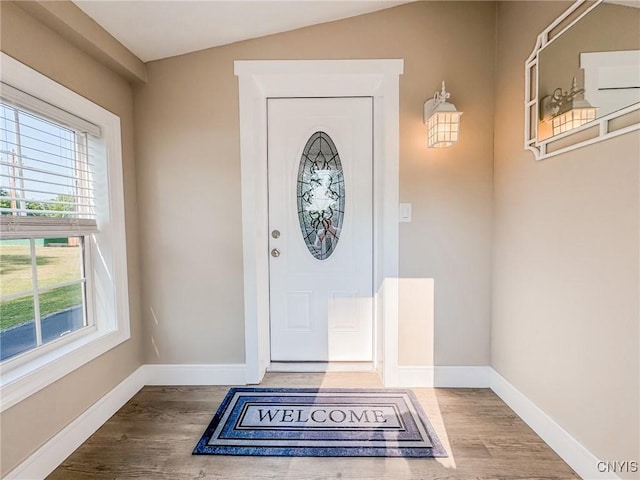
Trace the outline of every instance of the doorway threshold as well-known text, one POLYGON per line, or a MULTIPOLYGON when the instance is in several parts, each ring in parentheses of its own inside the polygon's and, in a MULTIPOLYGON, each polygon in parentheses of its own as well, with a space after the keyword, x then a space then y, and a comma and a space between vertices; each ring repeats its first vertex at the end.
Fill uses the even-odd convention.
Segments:
POLYGON ((375 371, 373 362, 271 362, 267 370, 269 372, 298 373, 313 372, 371 372, 375 371))

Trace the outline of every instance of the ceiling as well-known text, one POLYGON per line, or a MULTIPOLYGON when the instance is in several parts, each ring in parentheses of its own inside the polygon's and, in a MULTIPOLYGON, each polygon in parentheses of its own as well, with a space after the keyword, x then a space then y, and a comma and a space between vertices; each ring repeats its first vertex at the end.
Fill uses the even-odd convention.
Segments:
POLYGON ((194 1, 134 0, 115 1, 111 0, 73 0, 76 5, 143 61, 150 61, 303 27, 350 17, 388 8, 411 1, 377 0, 373 1, 353 0, 276 1, 272 0, 194 1))

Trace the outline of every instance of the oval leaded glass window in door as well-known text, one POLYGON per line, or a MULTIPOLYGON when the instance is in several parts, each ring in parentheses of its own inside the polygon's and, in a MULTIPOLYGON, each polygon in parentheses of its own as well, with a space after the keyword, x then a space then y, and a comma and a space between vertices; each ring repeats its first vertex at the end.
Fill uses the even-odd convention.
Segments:
POLYGON ((345 201, 344 175, 338 152, 334 143, 327 133, 319 131, 313 134, 306 143, 300 161, 297 182, 297 198, 298 216, 302 235, 306 245, 312 255, 319 260, 325 260, 333 253, 339 240, 343 221, 345 201))

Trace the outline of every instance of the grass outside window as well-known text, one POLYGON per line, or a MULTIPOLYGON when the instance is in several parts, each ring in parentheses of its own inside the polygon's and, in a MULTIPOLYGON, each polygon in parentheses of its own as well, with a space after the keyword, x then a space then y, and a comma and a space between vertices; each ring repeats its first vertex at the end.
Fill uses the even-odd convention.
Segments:
MULTIPOLYGON (((76 246, 45 246, 45 241, 37 239, 35 248, 40 314, 40 318, 77 306, 83 305, 83 289, 80 283, 49 289, 51 286, 82 280, 82 246, 75 240, 76 246)), ((3 239, 0 243, 0 294, 3 298, 24 292, 24 296, 0 301, 0 332, 35 319, 32 272, 31 251, 29 240, 12 241, 3 239)))

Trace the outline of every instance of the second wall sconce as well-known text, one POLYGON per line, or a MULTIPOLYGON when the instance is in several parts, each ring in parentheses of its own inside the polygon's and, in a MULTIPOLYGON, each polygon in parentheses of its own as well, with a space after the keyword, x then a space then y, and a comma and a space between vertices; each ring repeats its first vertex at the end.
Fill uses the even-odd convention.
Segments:
POLYGON ((439 148, 452 146, 458 141, 459 133, 460 118, 463 112, 456 111, 456 106, 446 101, 450 98, 450 93, 445 90, 445 83, 443 80, 440 92, 435 92, 434 97, 424 103, 424 122, 427 127, 427 144, 429 148, 439 148))
POLYGON ((552 95, 542 98, 540 108, 540 120, 551 123, 554 136, 576 128, 595 119, 596 117, 597 108, 592 106, 585 100, 583 95, 585 90, 577 88, 577 82, 574 76, 570 92, 563 92, 561 88, 556 88, 552 95))

